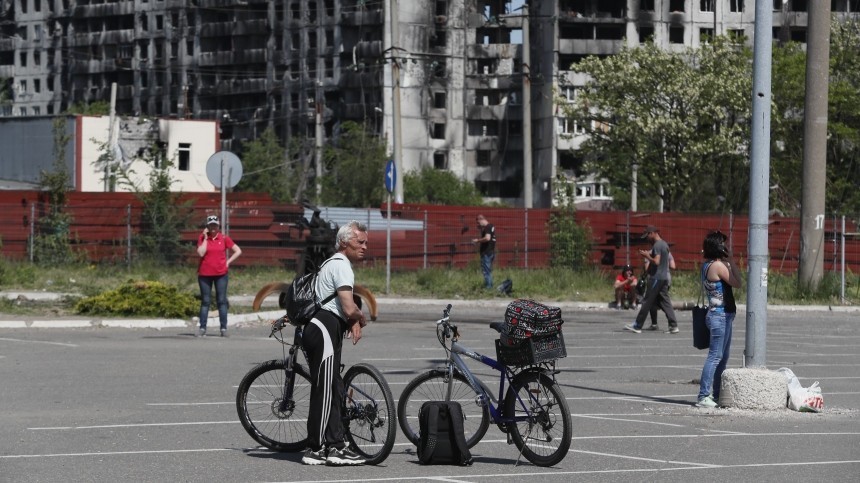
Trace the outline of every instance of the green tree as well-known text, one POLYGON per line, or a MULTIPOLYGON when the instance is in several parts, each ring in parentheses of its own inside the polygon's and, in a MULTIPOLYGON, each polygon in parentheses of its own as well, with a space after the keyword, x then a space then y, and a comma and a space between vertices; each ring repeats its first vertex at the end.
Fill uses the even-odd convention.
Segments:
POLYGON ((148 177, 148 188, 135 183, 132 178, 135 173, 133 169, 122 170, 118 174, 118 181, 124 186, 134 192, 143 205, 141 213, 140 233, 132 240, 140 256, 155 263, 174 264, 187 255, 181 239, 181 231, 189 225, 191 212, 191 201, 180 203, 181 192, 172 191, 174 180, 171 174, 174 163, 168 156, 162 143, 154 142, 143 153, 140 160, 151 167, 148 177))
POLYGON ((95 101, 97 102, 87 103, 80 102, 74 104, 68 108, 68 113, 73 114, 92 116, 99 116, 108 115, 110 112, 110 104, 106 101, 95 101))
POLYGON ((578 224, 575 217, 574 197, 574 186, 559 179, 557 183, 561 188, 555 192, 555 204, 557 208, 551 213, 548 225, 550 234, 551 256, 552 267, 559 268, 579 269, 587 265, 591 247, 591 230, 587 223, 578 224))
POLYGON ((66 164, 66 147, 72 136, 66 132, 66 118, 62 116, 57 116, 52 123, 54 163, 52 171, 41 171, 40 176, 40 186, 47 195, 48 201, 48 209, 46 214, 39 219, 39 230, 34 239, 34 260, 38 263, 48 265, 63 264, 78 261, 80 257, 72 249, 70 237, 70 226, 73 220, 72 216, 65 211, 67 207, 67 193, 70 187, 71 179, 66 164))
POLYGON ((340 133, 331 145, 326 147, 323 154, 325 170, 322 181, 322 193, 320 203, 327 205, 351 207, 379 207, 385 198, 383 179, 386 160, 386 149, 383 142, 363 125, 353 122, 344 122, 340 133))
MULTIPOLYGON (((825 204, 827 213, 844 213, 855 214, 860 212, 860 193, 856 188, 856 180, 860 178, 860 23, 834 21, 831 28, 830 69, 828 96, 828 129, 826 159, 827 169, 825 204)), ((771 184, 771 206, 788 216, 799 216, 802 188, 803 135, 805 88, 806 54, 800 45, 793 43, 778 45, 774 48, 773 78, 780 81, 773 83, 772 147, 771 184)))
POLYGON ((265 130, 260 137, 245 144, 242 151, 243 177, 235 188, 236 191, 268 193, 274 201, 281 203, 288 202, 295 202, 294 195, 298 183, 299 173, 290 159, 289 153, 280 144, 274 130, 270 128, 265 130))
POLYGON ((407 203, 423 203, 458 206, 480 206, 484 204, 482 196, 474 184, 459 178, 449 171, 426 167, 418 171, 407 172, 404 176, 404 198, 407 203))
POLYGON ((578 94, 574 102, 565 106, 566 116, 585 127, 588 137, 580 147, 587 171, 608 179, 617 192, 626 192, 631 184, 634 165, 638 170, 638 191, 646 206, 662 199, 665 211, 718 209, 724 199, 736 210, 746 208, 748 169, 744 169, 748 158, 752 52, 740 43, 721 37, 712 44, 680 52, 668 52, 651 43, 635 48, 624 48, 619 54, 603 58, 590 57, 571 67, 575 72, 587 75, 590 80, 578 94))

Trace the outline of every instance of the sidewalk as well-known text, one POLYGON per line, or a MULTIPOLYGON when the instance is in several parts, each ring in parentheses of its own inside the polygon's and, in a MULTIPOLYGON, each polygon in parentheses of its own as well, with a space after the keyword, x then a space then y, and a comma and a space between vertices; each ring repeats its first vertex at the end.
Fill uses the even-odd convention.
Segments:
MULTIPOLYGON (((60 328, 91 328, 95 327, 116 328, 148 328, 153 329, 186 328, 192 329, 197 326, 196 320, 153 318, 120 318, 74 317, 53 318, 42 316, 10 316, 0 314, 0 329, 10 329, 33 328, 41 329, 60 328)), ((450 300, 401 297, 377 297, 379 311, 383 313, 385 308, 401 305, 420 305, 437 306, 441 310, 448 303, 459 305, 468 304, 470 309, 490 309, 501 315, 511 299, 501 298, 474 300, 454 299, 450 300)), ((263 304, 263 310, 259 312, 229 315, 230 326, 237 327, 256 324, 277 318, 283 315, 283 310, 277 307, 277 297, 269 297, 263 304)), ((860 313, 860 306, 770 305, 767 311, 794 312, 825 312, 860 313)), ((45 301, 56 300, 72 294, 48 292, 0 291, 0 297, 14 300, 20 297, 28 300, 45 301)), ((616 311, 607 303, 593 302, 552 301, 548 303, 566 310, 585 310, 616 311)), ((255 297, 250 295, 229 296, 232 303, 249 307, 255 297)), ((675 309, 679 311, 690 310, 696 303, 676 300, 675 309)), ((209 320, 209 324, 218 324, 217 310, 209 320)), ((745 312, 746 306, 738 304, 739 312, 745 312)))

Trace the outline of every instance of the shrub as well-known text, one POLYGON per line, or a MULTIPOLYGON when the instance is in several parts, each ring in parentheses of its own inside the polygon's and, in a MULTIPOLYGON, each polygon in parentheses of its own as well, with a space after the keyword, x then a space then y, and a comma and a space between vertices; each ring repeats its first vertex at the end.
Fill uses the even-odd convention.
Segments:
POLYGON ((177 318, 187 318, 197 313, 199 309, 199 302, 192 294, 180 292, 178 288, 154 281, 136 281, 130 280, 116 289, 108 291, 95 296, 82 299, 75 306, 75 311, 81 314, 160 317, 177 318))

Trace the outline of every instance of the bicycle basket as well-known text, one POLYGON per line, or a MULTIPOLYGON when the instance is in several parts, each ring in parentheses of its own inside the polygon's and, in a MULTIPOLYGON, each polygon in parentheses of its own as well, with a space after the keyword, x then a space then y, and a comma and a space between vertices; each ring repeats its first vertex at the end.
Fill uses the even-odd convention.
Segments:
POLYGON ((523 366, 535 364, 550 360, 566 357, 566 348, 562 332, 557 333, 541 337, 534 337, 526 339, 517 345, 511 346, 503 345, 499 339, 495 340, 496 346, 497 360, 502 363, 509 366, 523 366))

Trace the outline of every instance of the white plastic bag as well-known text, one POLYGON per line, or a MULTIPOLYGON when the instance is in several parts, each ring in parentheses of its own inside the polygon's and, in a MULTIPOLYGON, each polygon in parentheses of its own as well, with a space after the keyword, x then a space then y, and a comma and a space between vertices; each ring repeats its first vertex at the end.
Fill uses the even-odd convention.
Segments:
POLYGON ((785 376, 788 385, 787 404, 788 408, 796 411, 805 412, 820 412, 823 408, 823 397, 817 380, 808 388, 803 387, 796 376, 791 369, 783 367, 776 370, 785 376))
POLYGON ((818 381, 816 381, 808 388, 804 389, 804 393, 802 401, 799 407, 798 411, 803 412, 820 412, 823 408, 824 405, 820 387, 818 381))

